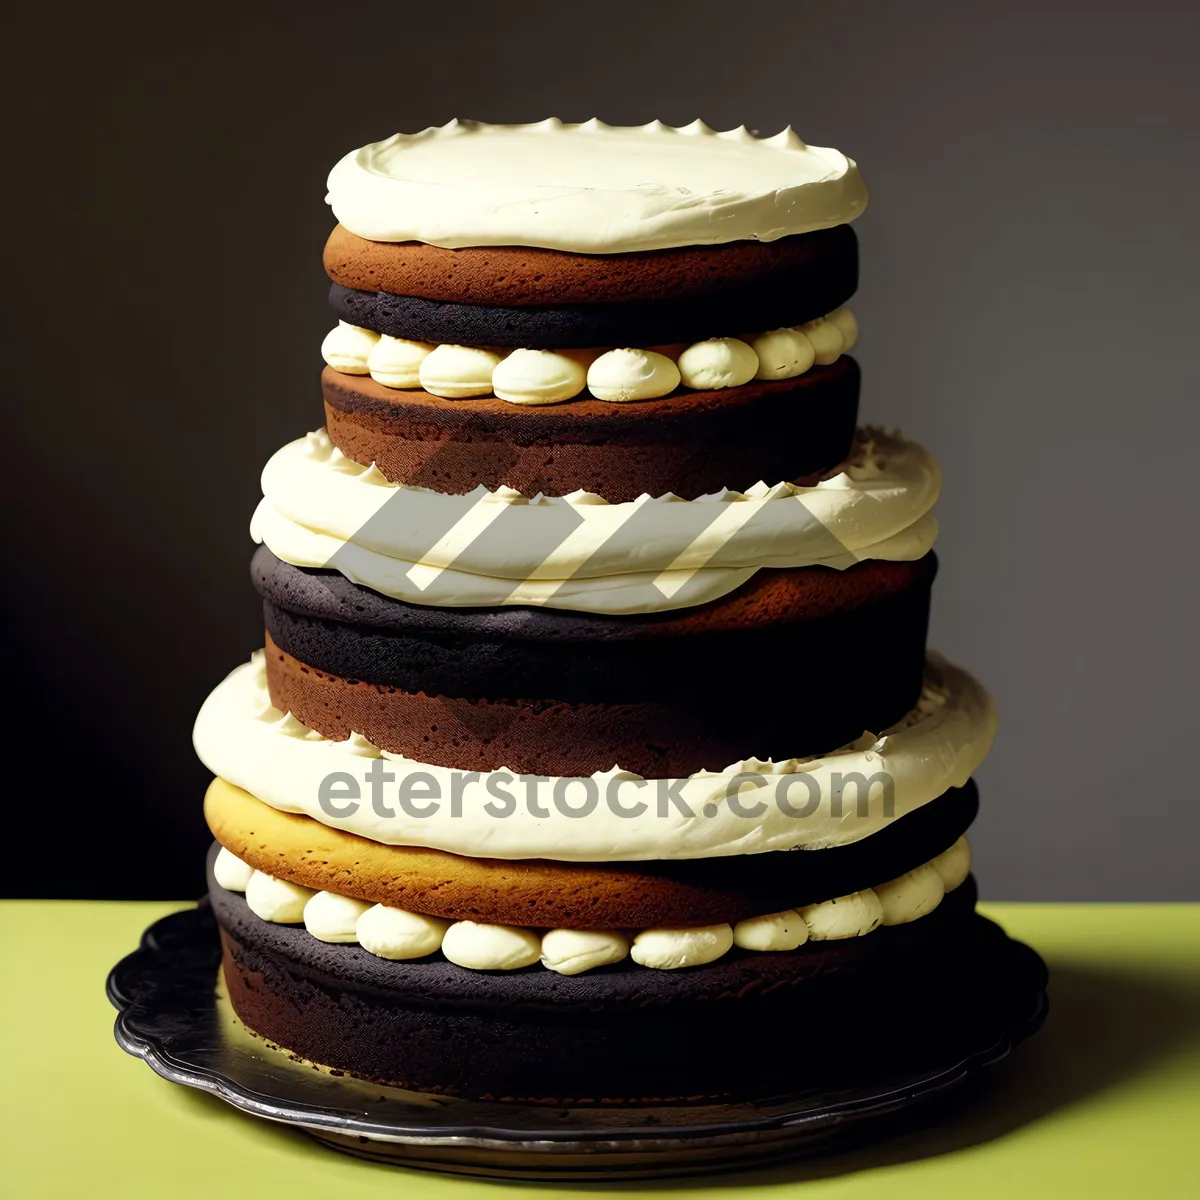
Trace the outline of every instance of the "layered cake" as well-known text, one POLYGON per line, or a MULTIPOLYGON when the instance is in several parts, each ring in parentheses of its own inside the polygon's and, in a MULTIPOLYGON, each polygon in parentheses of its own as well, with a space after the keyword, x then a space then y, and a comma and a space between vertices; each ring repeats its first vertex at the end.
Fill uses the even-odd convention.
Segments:
POLYGON ((251 574, 264 608, 265 645, 214 690, 196 721, 195 748, 216 777, 207 794, 210 900, 222 933, 224 982, 236 1016, 255 1034, 305 1060, 373 1081, 459 1096, 585 1104, 707 1098, 829 1083, 924 1020, 979 951, 967 831, 979 804, 971 777, 993 740, 995 709, 979 683, 925 648, 940 470, 923 447, 893 432, 857 426, 856 219, 867 199, 855 162, 793 134, 550 121, 523 127, 458 122, 366 146, 339 161, 328 180, 335 225, 323 256, 337 323, 323 343, 323 426, 277 451, 264 469, 251 574))

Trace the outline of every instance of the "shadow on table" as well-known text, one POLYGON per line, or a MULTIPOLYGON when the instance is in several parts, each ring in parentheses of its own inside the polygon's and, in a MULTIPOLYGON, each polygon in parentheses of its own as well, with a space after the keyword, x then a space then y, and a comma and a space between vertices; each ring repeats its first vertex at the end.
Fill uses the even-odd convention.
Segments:
POLYGON ((639 1185, 648 1191, 729 1186, 734 1183, 765 1184, 825 1178, 943 1155, 991 1141, 1137 1077, 1171 1057, 1180 1047, 1200 1036, 1200 1016, 1194 991, 1171 979, 1081 966, 1050 964, 1050 1008, 1044 1027, 996 1068, 989 1085, 926 1128, 912 1130, 875 1144, 825 1158, 797 1161, 759 1170, 702 1179, 648 1181, 639 1185))
MULTIPOLYGON (((764 1185, 825 1178, 938 1156, 986 1143, 1136 1077, 1166 1059, 1189 1040, 1200 1037, 1200 1017, 1193 992, 1171 979, 1062 964, 1051 966, 1049 1014, 1043 1029, 997 1068, 987 1089, 960 1103, 928 1127, 896 1135, 878 1143, 828 1157, 791 1162, 756 1170, 675 1179, 630 1181, 628 1186, 647 1191, 697 1190, 755 1184, 764 1185)), ((331 1152, 297 1129, 258 1121, 259 1132, 286 1146, 289 1154, 326 1156, 331 1152)), ((178 1089, 178 1098, 214 1120, 256 1121, 209 1095, 189 1089, 178 1089)), ((541 1184, 522 1182, 517 1185, 559 1192, 621 1190, 621 1183, 572 1184, 559 1181, 541 1184)), ((395 1171, 395 1167, 363 1162, 364 1169, 395 1171)), ((488 1180, 486 1186, 503 1187, 507 1180, 488 1180)))

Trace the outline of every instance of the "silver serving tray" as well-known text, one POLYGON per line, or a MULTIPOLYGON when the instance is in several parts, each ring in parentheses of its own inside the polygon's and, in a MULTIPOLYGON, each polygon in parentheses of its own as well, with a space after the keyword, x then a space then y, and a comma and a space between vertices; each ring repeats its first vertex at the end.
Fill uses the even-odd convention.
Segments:
POLYGON ((209 1092, 253 1116, 297 1127, 333 1147, 362 1157, 460 1174, 498 1178, 585 1181, 705 1174, 849 1148, 931 1120, 949 1102, 956 1102, 1044 1021, 1047 1009, 1045 965, 1034 952, 977 916, 979 937, 989 943, 987 972, 945 1000, 959 1015, 949 1039, 941 1022, 925 1059, 918 1030, 906 1030, 904 1064, 876 1063, 869 1079, 851 1079, 840 1089, 695 1104, 563 1106, 465 1100, 367 1083, 302 1060, 255 1036, 237 1020, 224 993, 216 924, 205 900, 195 908, 168 916, 146 929, 139 948, 116 965, 107 979, 107 994, 117 1010, 116 1041, 166 1079, 209 1092))

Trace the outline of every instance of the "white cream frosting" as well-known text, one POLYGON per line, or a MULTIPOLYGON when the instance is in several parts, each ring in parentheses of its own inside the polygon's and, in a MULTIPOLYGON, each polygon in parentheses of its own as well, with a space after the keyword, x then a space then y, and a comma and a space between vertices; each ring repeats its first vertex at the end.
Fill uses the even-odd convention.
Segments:
POLYGON ((280 811, 301 813, 327 825, 383 844, 428 847, 472 857, 602 862, 705 858, 797 848, 816 849, 859 841, 969 779, 990 748, 996 725, 995 707, 984 689, 966 673, 930 654, 923 697, 908 718, 881 734, 866 733, 852 744, 817 758, 776 762, 751 759, 677 780, 649 781, 617 767, 575 783, 567 805, 561 780, 502 771, 462 772, 375 750, 362 738, 333 743, 271 707, 265 696, 262 656, 234 671, 204 702, 194 727, 194 746, 208 769, 280 811), (397 802, 404 786, 436 798, 420 810, 397 802), (840 791, 837 781, 852 773, 878 778, 873 786, 840 791), (345 786, 327 793, 322 804, 322 784, 335 774, 345 786), (394 779, 371 786, 366 778, 381 770, 394 779), (593 793, 596 803, 583 818, 576 810, 593 793), (371 802, 378 790, 382 812, 371 802))
POLYGON ((824 320, 836 327, 842 337, 842 343, 840 353, 848 353, 857 343, 859 335, 859 328, 856 316, 849 308, 841 307, 828 314, 824 320))
POLYGON ((693 344, 683 351, 677 362, 682 384, 696 390, 718 390, 740 386, 755 378, 760 368, 759 358, 754 349, 745 342, 734 338, 715 338, 693 344))
POLYGON ((676 363, 666 355, 654 351, 629 348, 620 348, 607 351, 595 359, 588 369, 586 380, 588 389, 593 396, 603 401, 618 402, 639 401, 658 398, 669 394, 679 386, 681 375, 676 363))
POLYGON ((807 146, 789 127, 771 138, 758 138, 742 127, 718 133, 699 121, 676 129, 655 121, 640 127, 613 127, 596 120, 570 125, 553 118, 536 124, 504 126, 458 121, 364 146, 340 159, 329 176, 327 200, 341 224, 363 238, 387 242, 416 241, 447 247, 519 245, 601 254, 750 240, 770 241, 851 221, 865 209, 867 196, 855 163, 833 148, 807 146))
POLYGON ((420 360, 418 371, 419 384, 426 391, 442 398, 463 399, 492 394, 493 373, 501 361, 501 355, 488 349, 444 344, 438 346, 420 360))
MULTIPOLYGON (((883 924, 906 923, 928 914, 968 876, 971 850, 964 836, 936 860, 880 887, 802 908, 746 919, 733 926, 653 928, 636 933, 632 943, 621 931, 552 929, 540 934, 531 929, 466 921, 452 922, 325 892, 310 894, 302 916, 308 932, 326 942, 359 943, 371 954, 395 961, 425 957, 440 948, 448 960, 471 970, 513 970, 541 962, 542 966, 559 974, 574 975, 632 957, 639 965, 653 969, 675 969, 716 961, 733 946, 753 952, 787 952, 810 940, 836 940, 867 935, 883 924), (964 869, 958 883, 944 887, 919 878, 952 851, 964 869)), ((295 923, 290 909, 274 908, 263 919, 279 923, 295 923)), ((251 876, 260 874, 222 848, 221 853, 251 876)))
MULTIPOLYGON (((385 386, 396 389, 415 389, 420 387, 420 371, 422 363, 437 347, 433 344, 380 335, 366 358, 366 369, 373 379, 385 386)), ((326 360, 336 371, 341 369, 326 356, 326 360)))
POLYGON ((376 904, 367 908, 356 920, 356 937, 364 949, 379 957, 399 961, 424 957, 440 948, 450 922, 380 904, 376 904))
POLYGON ((795 328, 782 328, 756 336, 751 344, 759 363, 755 378, 766 380, 785 379, 800 375, 809 370, 815 364, 815 351, 812 343, 802 330, 795 328))
POLYGON ((441 947, 443 955, 456 965, 477 970, 513 970, 532 965, 540 960, 541 952, 541 940, 535 932, 524 928, 467 921, 453 923, 447 931, 441 947))
POLYGON ((305 905, 303 913, 304 924, 308 932, 320 940, 331 943, 354 943, 358 941, 357 926, 359 918, 373 906, 368 902, 326 891, 321 891, 312 896, 305 905))
POLYGON ((630 953, 634 961, 642 966, 654 969, 669 970, 711 963, 726 954, 733 945, 733 930, 727 923, 702 927, 662 928, 643 931, 634 937, 630 953))
POLYGON ((585 355, 542 350, 518 349, 506 355, 493 371, 492 390, 497 397, 510 403, 526 405, 556 404, 571 399, 584 390, 587 380, 587 368, 585 355))
POLYGON ((773 951, 789 951, 797 948, 808 940, 808 928, 804 920, 795 909, 739 921, 733 928, 733 944, 742 949, 764 952, 773 951))
POLYGON ((857 342, 858 323, 850 309, 842 308, 799 328, 784 328, 751 337, 749 343, 737 338, 714 338, 688 345, 676 359, 660 351, 631 348, 550 351, 533 349, 502 350, 407 341, 341 322, 326 338, 321 348, 327 364, 343 374, 370 374, 375 381, 390 389, 424 389, 434 395, 458 401, 492 395, 517 405, 558 404, 575 398, 587 390, 590 398, 611 402, 638 402, 667 396, 681 384, 696 390, 720 390, 744 385, 753 379, 782 380, 805 374, 815 363, 830 365, 857 342))
POLYGON ((268 462, 262 474, 263 498, 251 522, 251 536, 287 563, 306 568, 331 568, 376 592, 411 603, 459 607, 520 604, 610 614, 673 610, 707 602, 735 590, 760 568, 823 565, 841 569, 863 559, 914 561, 931 549, 938 528, 931 510, 940 489, 940 471, 934 458, 919 445, 874 429, 861 432, 852 457, 830 476, 812 486, 758 484, 745 493, 726 491, 686 502, 670 495, 611 505, 592 493, 527 498, 508 488, 453 496, 388 482, 378 470, 346 459, 322 430, 282 447, 268 462))
POLYGON ((815 364, 820 365, 829 365, 835 362, 843 352, 845 341, 839 325, 833 321, 826 318, 819 318, 798 327, 798 331, 804 334, 813 348, 815 364))
POLYGON ((960 886, 969 874, 971 867, 971 850, 965 834, 945 851, 932 860, 932 865, 941 877, 944 889, 947 893, 960 886))
POLYGON ((370 374, 370 358, 381 336, 371 330, 356 326, 344 321, 339 321, 338 325, 327 334, 322 344, 321 353, 327 364, 339 372, 354 375, 370 374))
POLYGON ((214 864, 214 877, 219 885, 226 890, 236 892, 245 892, 255 870, 224 847, 219 851, 214 864))
POLYGON ((864 936, 880 926, 883 919, 883 906, 873 890, 869 889, 803 907, 797 910, 808 929, 808 935, 811 940, 836 940, 864 936))
POLYGON ((266 921, 289 924, 303 922, 305 906, 315 893, 304 887, 259 871, 255 870, 245 887, 245 896, 248 907, 257 916, 266 921))
POLYGON ((560 974, 573 975, 602 966, 616 963, 628 957, 630 950, 629 940, 617 931, 591 931, 567 929, 555 929, 547 932, 542 938, 540 960, 543 966, 560 974))
POLYGON ((940 874, 932 864, 927 863, 874 889, 882 908, 882 923, 888 926, 907 923, 929 913, 941 903, 945 890, 940 874))

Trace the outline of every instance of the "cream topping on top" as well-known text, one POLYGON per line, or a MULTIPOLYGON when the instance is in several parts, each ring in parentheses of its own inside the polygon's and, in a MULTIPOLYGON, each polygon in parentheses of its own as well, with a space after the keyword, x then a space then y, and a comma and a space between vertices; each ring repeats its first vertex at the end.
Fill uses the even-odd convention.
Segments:
MULTIPOLYGON (((343 742, 330 741, 270 705, 262 652, 220 684, 201 707, 192 736, 198 756, 211 771, 280 811, 301 813, 327 825, 383 844, 428 847, 472 857, 600 862, 706 858, 798 848, 817 849, 859 841, 966 781, 988 753, 996 727, 996 710, 986 691, 970 675, 930 654, 922 700, 901 723, 881 733, 865 732, 857 741, 819 757, 778 761, 750 759, 676 780, 649 780, 618 768, 571 780, 504 771, 472 772, 427 764, 376 748, 358 734, 343 742)), ((753 703, 752 687, 741 702, 753 703)))
POLYGON ((382 242, 418 241, 445 247, 520 245, 601 254, 750 240, 769 241, 853 221, 864 209, 868 198, 855 163, 835 149, 807 145, 789 127, 772 137, 758 138, 742 127, 718 133, 699 121, 675 129, 656 121, 640 127, 609 126, 597 120, 571 125, 552 118, 535 124, 507 126, 457 120, 413 134, 400 134, 349 153, 336 164, 328 178, 328 201, 341 224, 361 237, 382 242))
POLYGON ((683 501, 672 495, 612 504, 591 493, 527 498, 508 488, 452 496, 388 482, 375 467, 364 467, 341 455, 323 430, 285 446, 269 460, 262 475, 263 498, 251 523, 251 536, 293 566, 334 569, 363 586, 405 602, 456 607, 520 604, 611 614, 674 610, 706 602, 733 591, 761 568, 824 565, 842 569, 864 559, 913 561, 931 549, 938 527, 931 511, 941 483, 935 458, 917 444, 875 429, 861 432, 851 458, 827 478, 808 488, 785 483, 683 501))

